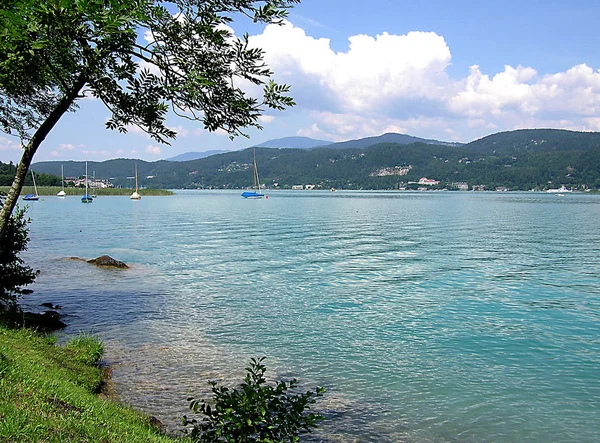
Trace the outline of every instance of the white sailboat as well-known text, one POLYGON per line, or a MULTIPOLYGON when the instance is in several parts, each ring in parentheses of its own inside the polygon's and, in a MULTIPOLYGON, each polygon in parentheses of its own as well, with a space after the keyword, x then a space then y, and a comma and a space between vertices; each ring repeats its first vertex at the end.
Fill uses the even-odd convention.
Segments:
POLYGON ((135 191, 131 194, 130 199, 139 200, 141 199, 141 195, 138 192, 138 180, 137 165, 137 161, 135 164, 135 191))
POLYGON ((32 180, 33 180, 34 194, 28 194, 23 197, 23 200, 32 201, 38 201, 39 199, 39 197, 35 181, 35 177, 33 171, 34 170, 31 170, 32 180))
POLYGON ((57 196, 63 198, 67 195, 66 194, 64 190, 64 172, 63 165, 61 165, 61 178, 62 190, 57 193, 57 196))
POLYGON ((89 203, 93 202, 93 198, 88 193, 88 164, 86 159, 86 165, 85 184, 85 193, 81 200, 82 203, 89 203))

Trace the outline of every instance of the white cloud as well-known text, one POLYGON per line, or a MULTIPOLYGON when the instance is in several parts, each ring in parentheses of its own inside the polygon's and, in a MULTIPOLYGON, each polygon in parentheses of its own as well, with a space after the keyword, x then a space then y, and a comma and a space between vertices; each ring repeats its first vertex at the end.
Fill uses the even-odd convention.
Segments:
POLYGON ((263 115, 259 116, 259 122, 263 124, 267 124, 272 122, 276 119, 275 118, 274 116, 266 115, 263 115))
MULTIPOLYGON (((303 30, 287 22, 284 26, 267 26, 264 33, 251 39, 252 44, 263 48, 266 53, 265 59, 279 77, 293 85, 308 83, 319 91, 312 91, 320 102, 329 97, 334 111, 367 112, 390 105, 397 99, 434 99, 444 95, 444 87, 449 81, 445 71, 451 60, 450 51, 443 37, 431 32, 411 32, 405 35, 393 35, 386 32, 376 36, 356 35, 349 38, 349 48, 347 52, 333 52, 328 39, 315 39, 306 35, 303 30)), ((306 104, 298 97, 299 106, 306 104)))
POLYGON ((312 111, 313 121, 296 133, 301 135, 334 139, 374 135, 390 130, 413 133, 422 137, 449 136, 466 141, 491 132, 526 127, 556 127, 568 129, 600 130, 600 122, 596 116, 600 114, 600 71, 582 64, 560 73, 541 74, 532 67, 506 65, 500 73, 486 73, 477 65, 473 65, 463 78, 450 78, 447 69, 451 62, 451 53, 444 37, 432 32, 410 32, 405 35, 395 35, 385 32, 376 36, 360 35, 350 36, 348 50, 336 52, 332 49, 329 39, 309 37, 303 29, 286 22, 284 26, 267 26, 262 34, 251 37, 251 44, 264 49, 266 62, 273 70, 278 80, 292 85, 292 94, 300 109, 312 111))
POLYGON ((73 151, 75 150, 75 146, 71 144, 59 144, 58 148, 58 151, 73 151))
POLYGON ((145 150, 149 153, 157 156, 161 154, 161 150, 159 146, 152 145, 148 145, 145 150))
POLYGON ((167 127, 171 130, 176 132, 178 138, 181 137, 187 137, 190 133, 187 129, 180 125, 179 125, 175 127, 167 127))
POLYGON ((21 151, 21 144, 10 139, 2 137, 0 137, 0 151, 21 151))

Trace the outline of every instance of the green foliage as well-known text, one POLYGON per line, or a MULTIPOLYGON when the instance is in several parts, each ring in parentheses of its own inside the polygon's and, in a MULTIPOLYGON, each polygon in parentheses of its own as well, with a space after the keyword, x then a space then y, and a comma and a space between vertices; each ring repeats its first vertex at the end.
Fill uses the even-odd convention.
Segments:
MULTIPOLYGON (((30 284, 34 281, 36 275, 33 269, 25 265, 19 254, 26 250, 29 239, 28 234, 28 227, 29 219, 25 218, 25 209, 18 208, 10 218, 8 223, 6 232, 0 243, 0 302, 12 302, 16 301, 16 297, 24 292, 23 286, 30 284)), ((0 193, 0 206, 3 202, 3 195, 0 193)))
POLYGON ((279 380, 274 386, 268 385, 264 376, 266 369, 263 358, 251 359, 244 381, 239 387, 231 389, 217 385, 215 381, 210 382, 213 394, 212 404, 204 400, 191 399, 190 408, 195 413, 201 413, 204 417, 200 420, 184 418, 184 425, 194 425, 190 435, 194 441, 209 443, 223 442, 234 443, 256 442, 261 443, 298 442, 300 434, 309 432, 317 426, 318 421, 323 419, 322 415, 307 411, 324 392, 324 388, 317 387, 315 391, 308 391, 304 393, 292 393, 299 386, 294 378, 287 383, 279 380))
POLYGON ((101 358, 104 352, 104 346, 100 339, 96 336, 85 334, 81 334, 70 340, 65 347, 74 352, 74 358, 84 364, 90 365, 98 362, 101 358))
POLYGON ((127 132, 129 125, 138 125, 158 141, 165 142, 177 134, 165 125, 167 111, 203 122, 206 129, 213 131, 222 128, 232 136, 242 135, 241 128, 250 126, 259 127, 258 120, 264 106, 279 109, 294 105, 293 100, 285 96, 289 89, 286 85, 278 85, 268 80, 273 73, 264 65, 262 49, 248 47, 248 35, 236 38, 222 26, 232 22, 234 18, 250 18, 253 22, 280 23, 297 0, 156 1, 152 0, 6 0, 0 14, 0 129, 28 140, 65 98, 70 111, 77 110, 76 101, 83 91, 100 99, 113 114, 106 123, 107 128, 127 132), (242 80, 265 86, 262 101, 243 92, 237 85, 242 80), (138 34, 153 36, 153 41, 143 45, 138 42, 138 34))

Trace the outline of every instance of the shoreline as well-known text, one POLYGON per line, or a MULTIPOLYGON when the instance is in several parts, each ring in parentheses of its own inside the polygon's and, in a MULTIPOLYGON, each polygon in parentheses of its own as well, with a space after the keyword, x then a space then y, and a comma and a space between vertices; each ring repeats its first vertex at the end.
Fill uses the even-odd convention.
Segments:
MULTIPOLYGON (((130 196, 136 189, 124 188, 90 188, 87 192, 100 196, 130 196)), ((37 189, 39 197, 56 197, 58 198, 56 194, 63 189, 59 186, 38 186, 37 189)), ((174 192, 166 189, 147 189, 140 189, 139 192, 143 197, 149 196, 169 196, 174 195, 174 192)), ((86 189, 82 188, 65 187, 64 190, 67 197, 75 196, 80 197, 84 195, 86 189)), ((23 186, 20 197, 30 193, 34 193, 34 189, 33 186, 23 186)), ((9 186, 0 186, 0 192, 8 192, 10 188, 9 186)))

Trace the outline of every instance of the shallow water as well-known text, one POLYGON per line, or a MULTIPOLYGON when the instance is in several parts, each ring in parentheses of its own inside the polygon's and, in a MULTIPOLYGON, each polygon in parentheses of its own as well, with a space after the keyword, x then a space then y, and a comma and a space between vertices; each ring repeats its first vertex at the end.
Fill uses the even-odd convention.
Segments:
POLYGON ((155 415, 177 430, 189 395, 205 395, 207 379, 239 380, 250 357, 266 355, 269 373, 278 378, 296 377, 306 386, 325 385, 328 391, 321 406, 328 418, 315 440, 350 442, 600 441, 600 257, 600 197, 581 194, 560 196, 534 193, 366 192, 271 192, 266 200, 243 200, 238 192, 182 191, 171 197, 145 197, 139 202, 123 197, 100 197, 91 205, 82 205, 77 198, 52 198, 30 203, 31 241, 25 260, 42 271, 25 303, 34 307, 46 301, 63 305, 68 335, 85 329, 99 334, 106 343, 106 359, 114 368, 114 381, 121 399, 155 415), (91 258, 106 254, 132 265, 129 271, 107 271, 63 258, 73 256, 91 258))

